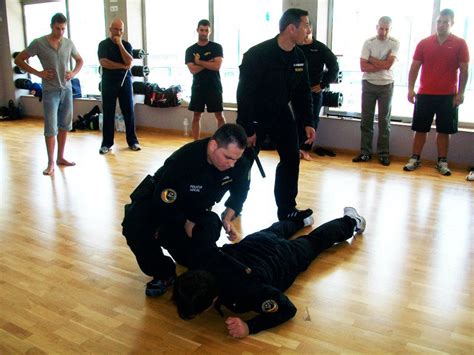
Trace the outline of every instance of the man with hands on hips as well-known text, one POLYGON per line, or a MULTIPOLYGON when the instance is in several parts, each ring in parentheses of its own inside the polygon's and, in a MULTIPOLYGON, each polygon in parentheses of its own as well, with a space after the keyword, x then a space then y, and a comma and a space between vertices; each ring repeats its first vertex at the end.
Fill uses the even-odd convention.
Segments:
POLYGON ((67 19, 62 13, 56 13, 51 20, 51 34, 33 40, 30 45, 15 58, 15 64, 30 73, 42 78, 43 92, 42 99, 45 123, 44 132, 48 158, 47 168, 43 171, 43 175, 54 175, 54 153, 57 138, 58 146, 56 164, 62 166, 75 166, 74 162, 69 161, 64 158, 64 151, 68 132, 72 127, 73 103, 71 79, 80 71, 83 65, 83 60, 72 41, 64 36, 67 24, 67 19), (37 55, 44 69, 40 71, 30 66, 25 60, 37 55), (71 57, 75 60, 75 67, 71 72, 68 68, 71 57))

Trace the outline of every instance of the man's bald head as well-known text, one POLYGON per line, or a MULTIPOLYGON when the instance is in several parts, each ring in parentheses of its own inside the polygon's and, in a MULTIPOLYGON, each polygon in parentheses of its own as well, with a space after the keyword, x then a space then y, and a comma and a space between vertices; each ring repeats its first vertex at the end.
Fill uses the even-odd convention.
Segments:
POLYGON ((124 25, 123 21, 119 18, 115 18, 111 23, 109 29, 110 33, 110 37, 120 36, 121 37, 123 35, 124 31, 124 25))

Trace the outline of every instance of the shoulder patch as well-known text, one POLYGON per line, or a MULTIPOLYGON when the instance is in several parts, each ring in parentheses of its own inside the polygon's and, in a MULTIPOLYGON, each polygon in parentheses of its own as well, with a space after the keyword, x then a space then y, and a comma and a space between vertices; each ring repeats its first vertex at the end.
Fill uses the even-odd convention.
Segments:
POLYGON ((161 196, 162 201, 169 204, 169 203, 173 203, 175 202, 177 198, 177 194, 175 190, 168 188, 167 188, 163 190, 162 189, 161 196))
POLYGON ((270 299, 265 301, 264 301, 261 306, 262 311, 266 313, 273 313, 278 311, 278 303, 274 300, 270 299))

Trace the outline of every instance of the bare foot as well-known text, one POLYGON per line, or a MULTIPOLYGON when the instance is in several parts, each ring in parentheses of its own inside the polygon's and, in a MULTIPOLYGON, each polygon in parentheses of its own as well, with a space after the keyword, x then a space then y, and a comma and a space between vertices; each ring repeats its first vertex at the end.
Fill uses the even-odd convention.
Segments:
POLYGON ((43 175, 48 176, 52 176, 54 173, 54 165, 48 165, 48 167, 44 170, 43 171, 43 175))
POLYGON ((312 161, 312 158, 308 152, 304 150, 300 150, 300 158, 301 158, 307 161, 312 161))
POLYGON ((75 166, 76 164, 75 162, 71 162, 63 158, 61 159, 59 159, 56 161, 57 165, 70 166, 75 166))

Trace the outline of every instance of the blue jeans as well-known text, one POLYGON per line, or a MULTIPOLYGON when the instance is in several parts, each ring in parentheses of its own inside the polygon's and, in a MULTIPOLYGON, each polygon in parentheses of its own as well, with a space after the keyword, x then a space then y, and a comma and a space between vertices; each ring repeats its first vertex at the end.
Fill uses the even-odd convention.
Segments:
POLYGON ((133 104, 133 99, 132 86, 130 77, 127 77, 124 81, 122 86, 120 86, 121 82, 112 80, 102 80, 102 92, 103 114, 103 138, 101 146, 110 147, 114 145, 115 118, 116 102, 118 98, 120 108, 124 117, 127 144, 131 146, 138 143, 135 131, 135 126, 133 104))
POLYGON ((73 104, 72 89, 70 86, 65 88, 57 89, 43 91, 43 105, 45 125, 44 128, 44 136, 49 137, 56 136, 58 133, 58 129, 68 131, 72 129, 73 104))

